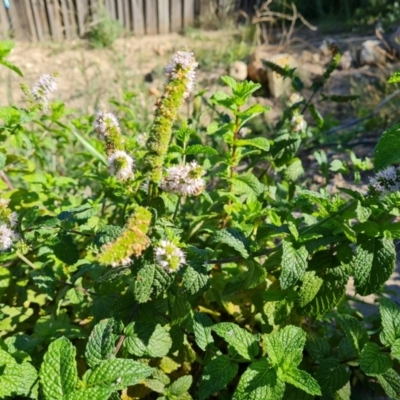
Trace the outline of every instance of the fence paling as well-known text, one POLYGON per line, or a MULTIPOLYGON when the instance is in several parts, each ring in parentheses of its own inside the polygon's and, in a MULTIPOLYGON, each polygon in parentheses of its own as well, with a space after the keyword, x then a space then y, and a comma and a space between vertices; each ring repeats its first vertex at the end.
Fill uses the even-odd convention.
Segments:
POLYGON ((132 15, 133 29, 133 33, 136 35, 144 35, 145 33, 145 28, 144 11, 143 4, 142 0, 133 0, 132 5, 132 15))
POLYGON ((7 12, 5 6, 3 2, 0 2, 0 37, 7 38, 8 36, 8 32, 10 28, 8 19, 7 12))
POLYGON ((145 14, 146 30, 146 34, 149 35, 153 35, 158 33, 157 30, 157 0, 146 0, 145 3, 145 14))
POLYGON ((171 32, 179 32, 182 28, 182 5, 181 1, 174 1, 172 0, 170 3, 171 26, 171 32))
POLYGON ((170 32, 170 23, 169 4, 169 0, 158 0, 158 33, 161 34, 165 34, 170 32))

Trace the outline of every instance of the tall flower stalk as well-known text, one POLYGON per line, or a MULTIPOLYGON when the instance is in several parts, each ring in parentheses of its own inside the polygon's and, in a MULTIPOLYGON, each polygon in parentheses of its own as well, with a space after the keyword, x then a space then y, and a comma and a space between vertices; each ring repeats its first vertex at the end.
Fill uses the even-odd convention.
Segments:
POLYGON ((165 69, 165 73, 167 77, 167 83, 164 89, 163 95, 156 101, 154 121, 149 133, 149 137, 146 144, 148 154, 146 161, 147 174, 150 184, 148 189, 153 190, 161 182, 163 175, 163 167, 168 148, 171 138, 173 124, 177 117, 178 110, 182 104, 183 100, 187 97, 194 88, 195 80, 195 70, 198 65, 192 52, 178 51, 172 57, 165 69))
POLYGON ((133 158, 126 153, 125 149, 124 140, 121 133, 118 121, 114 114, 104 111, 98 111, 94 125, 94 126, 101 140, 105 141, 110 174, 117 177, 118 180, 125 181, 133 177, 133 158))

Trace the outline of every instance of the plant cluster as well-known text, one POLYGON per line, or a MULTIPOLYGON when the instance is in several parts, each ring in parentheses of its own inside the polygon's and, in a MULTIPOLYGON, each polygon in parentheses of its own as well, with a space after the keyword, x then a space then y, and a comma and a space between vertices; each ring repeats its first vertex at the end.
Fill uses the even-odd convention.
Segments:
MULTIPOLYGON (((321 79, 313 84, 308 100, 296 71, 269 63, 269 67, 291 81, 295 91, 271 138, 251 133, 251 121, 268 111, 267 107, 247 103, 260 84, 221 77, 227 90, 216 92, 206 102, 217 118, 204 129, 193 129, 196 115, 186 121, 179 118, 179 109, 194 89, 197 62, 191 52, 181 51, 173 55, 165 70, 166 81, 163 93, 156 102, 152 126, 141 127, 126 105, 114 101, 115 113, 103 109, 93 116, 76 116, 62 104, 46 97, 55 87, 52 74, 40 79, 33 89, 25 88, 27 105, 1 107, 0 192, 0 398, 25 398, 53 400, 106 399, 286 399, 339 399, 362 398, 364 391, 384 392, 393 399, 400 399, 400 306, 382 295, 382 288, 393 272, 396 254, 393 240, 400 237, 400 204, 398 164, 400 160, 399 124, 384 132, 376 148, 374 159, 376 174, 367 193, 346 188, 333 195, 325 187, 310 191, 299 150, 314 134, 303 118, 306 111, 320 127, 325 123, 317 108, 318 101, 352 101, 352 96, 325 96, 324 87, 340 60, 340 50, 332 43, 332 59, 321 79), (380 317, 364 318, 348 301, 345 289, 352 276, 359 295, 380 295, 380 317)), ((322 151, 315 153, 323 175, 337 171, 344 166, 329 162, 322 151)), ((19 70, 5 60, 12 44, 0 43, 0 64, 19 70)), ((358 174, 368 166, 353 155, 353 168, 358 174)), ((400 81, 398 74, 391 81, 400 81)))

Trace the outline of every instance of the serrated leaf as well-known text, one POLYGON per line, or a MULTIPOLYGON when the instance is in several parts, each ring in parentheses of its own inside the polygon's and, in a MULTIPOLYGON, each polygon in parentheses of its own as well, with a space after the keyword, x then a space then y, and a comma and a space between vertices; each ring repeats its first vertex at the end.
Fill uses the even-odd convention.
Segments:
POLYGON ((392 367, 392 362, 388 354, 381 352, 379 346, 375 343, 371 342, 367 342, 364 346, 361 352, 360 359, 360 368, 368 375, 376 376, 377 375, 382 374, 392 367))
POLYGON ((133 290, 134 296, 138 303, 143 303, 147 302, 150 298, 155 275, 156 266, 153 262, 149 262, 145 260, 141 264, 140 268, 136 275, 135 279, 133 282, 133 290))
POLYGON ((173 395, 174 396, 179 396, 183 394, 189 390, 191 385, 192 385, 193 380, 192 376, 188 375, 179 378, 175 381, 172 384, 168 389, 169 393, 173 395))
POLYGON ((195 312, 193 319, 193 326, 195 337, 196 343, 204 352, 206 349, 206 347, 214 341, 211 332, 211 328, 213 325, 212 321, 205 313, 195 312))
POLYGON ((161 326, 162 325, 144 322, 131 322, 125 329, 126 339, 125 337, 124 345, 129 353, 137 356, 162 357, 167 355, 172 345, 172 341, 169 333, 161 326))
POLYGON ((385 238, 374 238, 361 235, 357 243, 356 252, 356 256, 354 262, 354 277, 357 293, 365 296, 379 291, 392 274, 394 269, 396 254, 393 241, 385 238))
POLYGON ((349 340, 352 345, 354 351, 359 355, 365 344, 369 341, 369 337, 367 332, 359 320, 347 314, 337 315, 337 319, 343 330, 346 336, 349 340))
POLYGON ((298 280, 302 277, 307 267, 307 261, 308 253, 304 245, 297 249, 293 247, 293 244, 289 242, 284 240, 282 244, 283 245, 282 262, 282 268, 280 276, 280 281, 282 289, 286 289, 296 284, 298 280))
POLYGON ((262 359, 251 364, 246 370, 241 377, 237 387, 233 395, 232 400, 280 400, 283 396, 285 389, 285 384, 277 378, 276 371, 272 368, 270 366, 267 360, 262 359))
POLYGON ((284 369, 296 368, 300 363, 302 359, 303 348, 306 341, 306 333, 300 328, 290 325, 288 325, 276 333, 268 335, 264 335, 264 339, 266 344, 269 359, 272 365, 277 367, 281 367, 284 369))
POLYGON ((205 368, 202 377, 199 388, 199 400, 203 400, 207 399, 210 395, 216 392, 221 389, 225 388, 230 381, 237 375, 238 371, 238 364, 230 360, 229 356, 223 355, 219 355, 211 361, 205 368))
POLYGON ((343 387, 349 380, 351 372, 348 366, 341 363, 335 359, 331 358, 327 358, 322 360, 320 366, 317 371, 315 376, 324 394, 330 394, 335 392, 343 387))
POLYGON ((113 333, 114 320, 112 318, 103 320, 96 324, 89 337, 85 352, 85 357, 88 364, 91 368, 94 368, 103 360, 115 357, 114 356, 115 348, 115 343, 113 333))
POLYGON ((251 289, 256 287, 266 281, 266 270, 260 264, 253 260, 248 263, 248 270, 245 276, 245 288, 247 289, 251 289))
POLYGON ((348 280, 348 273, 343 268, 339 266, 340 267, 330 268, 323 273, 323 282, 318 292, 315 296, 312 301, 307 304, 301 311, 306 315, 312 315, 316 316, 323 315, 331 310, 339 304, 345 293, 348 280))
POLYGON ((315 298, 322 286, 324 281, 321 277, 317 275, 315 271, 306 271, 301 279, 302 280, 302 284, 299 291, 298 298, 298 303, 300 307, 304 307, 308 304, 315 298))
POLYGON ((236 146, 239 147, 252 147, 260 149, 267 152, 270 148, 270 143, 268 139, 262 137, 258 137, 256 138, 244 139, 240 139, 236 141, 236 146))
POLYGON ((321 395, 321 390, 319 385, 317 381, 309 374, 305 371, 294 368, 285 370, 282 374, 278 373, 279 378, 310 394, 313 395, 321 395))
POLYGON ((224 322, 213 325, 212 330, 220 336, 237 351, 237 353, 243 357, 244 359, 252 361, 258 354, 259 350, 258 343, 259 339, 258 335, 254 335, 244 329, 233 323, 227 322, 224 322))
POLYGON ((182 292, 191 296, 200 295, 206 291, 209 286, 209 276, 206 268, 203 261, 199 260, 192 260, 184 271, 182 279, 182 292))
POLYGON ((72 265, 76 263, 79 259, 79 251, 71 235, 60 233, 58 236, 59 242, 53 248, 54 253, 57 258, 61 261, 67 264, 72 265))
POLYGON ((307 336, 306 348, 308 352, 314 360, 322 360, 329 357, 331 353, 331 349, 327 339, 320 337, 315 334, 307 336))
POLYGON ((217 244, 222 243, 227 245, 235 250, 240 253, 240 255, 244 258, 248 258, 249 254, 243 242, 232 234, 232 233, 227 230, 220 230, 216 232, 212 236, 211 240, 212 242, 217 244))
POLYGON ((287 167, 284 171, 284 175, 285 179, 291 182, 294 182, 303 175, 304 175, 304 170, 301 159, 294 157, 287 163, 287 167))
POLYGON ((374 152, 374 166, 376 171, 379 171, 389 166, 400 162, 400 123, 398 123, 388 129, 383 133, 376 146, 374 152))
POLYGON ((240 175, 236 175, 228 181, 232 182, 234 192, 241 194, 245 194, 249 195, 258 196, 263 193, 265 189, 264 185, 260 182, 256 176, 250 173, 245 173, 240 175))
POLYGON ((4 350, 0 348, 0 398, 7 398, 9 397, 16 398, 16 396, 31 397, 30 393, 37 379, 37 373, 34 367, 28 362, 24 362, 21 364, 17 363, 14 357, 4 350))
POLYGON ((224 83, 234 91, 236 90, 237 86, 237 81, 233 78, 229 76, 225 75, 226 76, 222 76, 221 79, 224 83))
POLYGON ((44 357, 40 370, 40 381, 44 396, 46 400, 62 400, 74 391, 77 385, 78 381, 77 369, 75 357, 76 357, 76 352, 75 348, 67 338, 61 337, 50 344, 48 349, 44 357))
POLYGON ((377 376, 377 378, 380 383, 388 396, 392 399, 396 399, 396 400, 400 399, 400 377, 396 371, 392 369, 389 369, 389 370, 382 374, 377 376))
POLYGON ((205 146, 200 144, 196 144, 187 147, 186 152, 187 155, 203 154, 210 155, 217 155, 219 154, 217 150, 214 148, 209 146, 205 146))
POLYGON ((383 344, 387 346, 391 346, 397 339, 400 339, 400 308, 397 304, 390 300, 384 297, 380 298, 380 310, 381 318, 382 330, 380 334, 380 339, 383 344))
POLYGON ((91 387, 79 390, 73 392, 64 399, 65 400, 107 400, 109 399, 112 392, 112 388, 106 388, 95 386, 96 387, 91 387))
POLYGON ((392 344, 391 348, 391 352, 392 356, 398 360, 400 360, 400 339, 396 339, 394 343, 392 344))
POLYGON ((139 383, 152 374, 153 369, 142 363, 128 359, 114 358, 116 359, 104 360, 93 370, 88 370, 83 377, 84 382, 89 386, 95 385, 100 387, 111 388, 113 391, 125 389, 127 386, 131 386, 139 383))

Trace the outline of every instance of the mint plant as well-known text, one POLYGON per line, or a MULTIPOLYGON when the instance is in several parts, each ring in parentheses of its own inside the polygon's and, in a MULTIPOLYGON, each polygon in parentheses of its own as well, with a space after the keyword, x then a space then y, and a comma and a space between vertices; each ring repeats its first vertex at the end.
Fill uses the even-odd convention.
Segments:
MULTIPOLYGON (((400 399, 400 350, 399 305, 385 297, 382 288, 393 272, 396 254, 393 241, 399 237, 399 156, 396 126, 384 132, 374 152, 375 177, 371 179, 368 193, 349 188, 332 195, 325 187, 310 191, 299 151, 313 136, 304 116, 308 110, 318 127, 323 119, 317 110, 318 101, 348 101, 352 98, 324 96, 323 87, 341 57, 335 46, 332 60, 319 83, 313 85, 311 98, 305 99, 302 82, 294 70, 268 65, 291 80, 295 91, 271 138, 249 132, 250 122, 269 110, 259 104, 247 105, 260 84, 223 77, 224 89, 213 94, 207 103, 216 119, 206 127, 194 129, 195 119, 179 119, 179 109, 194 90, 197 64, 192 52, 178 51, 166 68, 166 82, 162 96, 156 101, 153 125, 142 128, 126 105, 114 101, 118 115, 105 109, 92 116, 76 116, 62 104, 46 97, 55 87, 56 75, 46 75, 33 90, 23 87, 28 99, 25 105, 0 108, 1 163, 0 244, 0 398, 89 399, 144 398, 177 399, 351 399, 368 390, 400 399), (360 295, 378 294, 380 316, 365 318, 347 301, 346 288, 351 276, 360 295)), ((332 173, 325 154, 317 153, 322 175, 332 173)), ((369 166, 354 155, 352 159, 361 171, 369 166)), ((0 53, 6 56, 10 45, 6 43, 0 53)))

